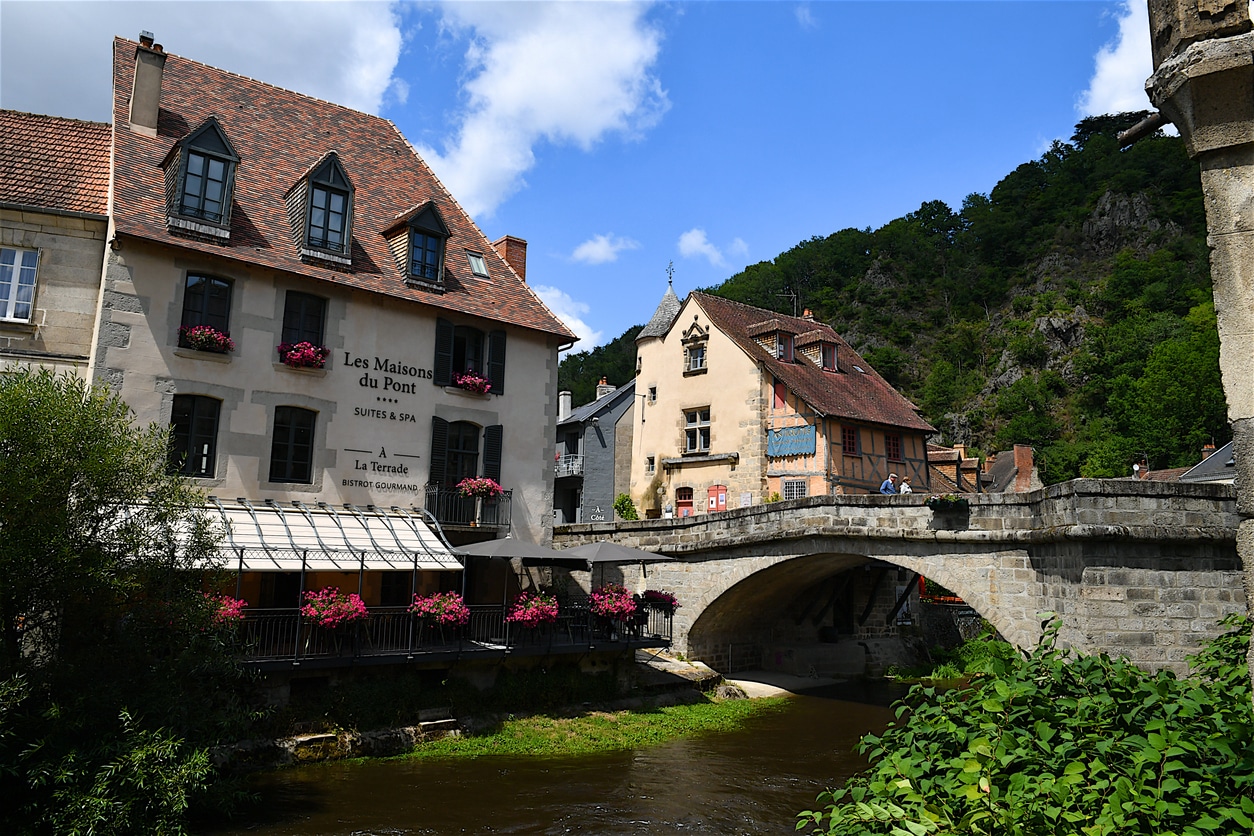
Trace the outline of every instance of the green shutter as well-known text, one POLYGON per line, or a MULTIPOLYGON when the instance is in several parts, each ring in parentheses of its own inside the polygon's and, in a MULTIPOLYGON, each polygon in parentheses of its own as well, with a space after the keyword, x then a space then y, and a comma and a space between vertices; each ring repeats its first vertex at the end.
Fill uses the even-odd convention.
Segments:
POLYGON ((484 429, 483 466, 483 476, 490 478, 500 483, 501 479, 502 450, 503 442, 503 425, 490 425, 484 429))
POLYGON ((448 421, 438 417, 432 417, 432 424, 430 456, 429 484, 439 484, 444 481, 446 468, 448 440, 448 421))
POLYGON ((452 369, 454 326, 451 322, 443 319, 437 319, 436 330, 434 368, 434 381, 435 385, 448 386, 452 385, 452 369))
POLYGON ((503 394, 505 371, 506 345, 506 336, 505 331, 492 331, 488 336, 488 354, 487 373, 491 386, 490 392, 494 394, 503 394))

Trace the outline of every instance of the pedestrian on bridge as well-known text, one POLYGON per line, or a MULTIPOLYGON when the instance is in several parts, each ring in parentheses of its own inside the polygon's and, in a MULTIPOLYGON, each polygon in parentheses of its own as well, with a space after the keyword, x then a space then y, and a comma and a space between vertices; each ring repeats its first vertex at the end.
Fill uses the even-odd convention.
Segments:
POLYGON ((890 473, 888 477, 881 485, 879 490, 881 494, 888 495, 894 495, 898 493, 896 485, 898 477, 897 473, 890 473))

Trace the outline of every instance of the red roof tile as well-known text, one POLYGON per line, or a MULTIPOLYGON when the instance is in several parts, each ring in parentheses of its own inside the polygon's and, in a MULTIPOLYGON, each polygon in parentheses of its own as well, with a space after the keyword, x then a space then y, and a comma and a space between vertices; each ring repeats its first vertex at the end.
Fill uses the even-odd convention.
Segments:
POLYGON ((272 268, 315 279, 428 304, 435 308, 533 329, 568 341, 576 338, 515 273, 390 121, 240 76, 169 53, 165 61, 156 138, 145 136, 129 128, 129 103, 138 43, 117 37, 114 43, 114 143, 116 166, 112 209, 118 233, 272 268), (237 167, 229 244, 221 245, 170 233, 167 227, 162 163, 174 145, 211 117, 215 116, 241 159, 237 167), (339 269, 302 262, 288 218, 284 194, 332 149, 354 184, 352 267, 339 269), (443 293, 406 285, 382 232, 402 213, 430 200, 449 228, 443 293), (474 278, 462 251, 468 249, 484 255, 492 279, 474 278))
POLYGON ((712 323, 731 338, 753 359, 816 410, 829 416, 856 421, 931 433, 936 431, 919 416, 915 407, 880 376, 829 326, 810 320, 782 315, 700 292, 694 292, 690 295, 708 315, 712 323), (822 339, 836 344, 838 372, 826 372, 797 352, 795 362, 782 361, 760 346, 750 335, 767 318, 772 319, 781 330, 795 334, 817 332, 822 339))
POLYGON ((0 203, 52 209, 105 216, 107 209, 110 125, 0 109, 0 203))

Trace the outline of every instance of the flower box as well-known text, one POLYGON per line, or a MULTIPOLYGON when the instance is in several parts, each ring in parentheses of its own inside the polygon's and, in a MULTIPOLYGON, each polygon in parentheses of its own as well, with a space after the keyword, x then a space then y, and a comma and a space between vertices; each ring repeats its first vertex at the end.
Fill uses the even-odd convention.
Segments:
POLYGON ((504 491, 503 487, 493 479, 486 477, 467 477, 459 482, 456 487, 459 494, 464 497, 486 498, 494 498, 501 495, 504 491))
POLYGON ((424 596, 415 594, 408 611, 412 614, 436 626, 464 626, 470 621, 470 612, 461 595, 455 591, 424 596))
POLYGON ((282 343, 277 346, 277 350, 282 363, 293 368, 310 368, 319 369, 323 368, 326 360, 330 354, 330 349, 305 341, 294 343, 282 343))
POLYGON ((632 595, 624 587, 614 584, 607 584, 591 591, 590 598, 590 610, 595 615, 621 621, 625 621, 633 617, 637 611, 637 605, 632 595))
POLYGON ((674 594, 665 591, 648 589, 642 595, 643 600, 660 607, 668 611, 672 611, 680 607, 677 598, 674 594))
POLYGON ((453 374, 453 381, 454 385, 461 389, 479 394, 487 394, 491 388, 491 384, 489 380, 477 374, 473 370, 469 370, 464 374, 453 374))
POLYGON ((368 611, 361 597, 355 593, 344 594, 336 587, 327 587, 318 592, 308 591, 304 593, 305 604, 300 609, 301 615, 323 628, 334 629, 351 625, 368 617, 368 611))
POLYGON ((206 325, 182 326, 178 329, 179 345, 192 350, 224 354, 235 350, 235 344, 228 334, 206 325))
POLYGON ((969 510, 969 503, 967 498, 951 494, 935 496, 930 496, 925 500, 925 504, 936 513, 962 513, 969 510))
POLYGON ((548 593, 540 592, 523 592, 514 599, 504 620, 507 622, 530 628, 538 627, 542 625, 554 623, 558 616, 558 604, 555 598, 548 593))

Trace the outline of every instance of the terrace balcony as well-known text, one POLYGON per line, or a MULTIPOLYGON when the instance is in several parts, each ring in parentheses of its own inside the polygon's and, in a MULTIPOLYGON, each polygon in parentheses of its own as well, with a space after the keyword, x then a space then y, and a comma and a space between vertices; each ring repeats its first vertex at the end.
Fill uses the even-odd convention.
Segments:
POLYGON ((496 497, 484 498, 463 496, 456 488, 447 488, 437 485, 431 485, 426 488, 425 510, 434 516, 442 526, 483 527, 509 529, 512 512, 512 491, 506 490, 496 497))
POLYGON ((562 605, 557 622, 530 629, 505 620, 506 607, 499 605, 470 605, 470 622, 464 627, 436 627, 409 613, 405 607, 371 607, 366 620, 336 630, 320 627, 301 615, 299 609, 248 609, 238 629, 246 664, 261 670, 391 664, 501 658, 512 655, 553 655, 669 647, 673 633, 673 611, 667 606, 644 601, 635 617, 622 623, 593 615, 586 603, 562 605))
POLYGON ((555 462, 555 478, 572 477, 579 477, 583 475, 584 469, 583 455, 566 454, 558 457, 555 462))

